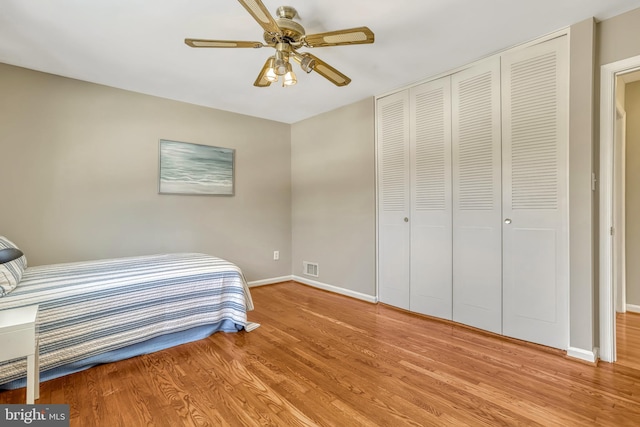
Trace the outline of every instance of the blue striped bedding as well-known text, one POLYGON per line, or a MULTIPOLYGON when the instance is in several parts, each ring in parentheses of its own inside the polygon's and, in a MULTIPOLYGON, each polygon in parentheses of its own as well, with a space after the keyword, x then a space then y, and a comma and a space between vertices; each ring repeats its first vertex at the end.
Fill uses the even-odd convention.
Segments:
MULTIPOLYGON (((200 338, 216 331, 234 332, 243 329, 247 322, 246 312, 253 309, 253 303, 245 280, 239 268, 230 262, 204 254, 182 253, 27 267, 17 288, 0 299, 0 310, 38 304, 39 310, 37 325, 39 333, 41 378, 44 380, 82 369, 84 361, 89 361, 88 367, 101 362, 102 355, 108 355, 107 360, 117 360, 120 354, 124 358, 200 338)), ((12 388, 24 382, 26 374, 26 360, 20 359, 0 363, 0 388, 12 388)))

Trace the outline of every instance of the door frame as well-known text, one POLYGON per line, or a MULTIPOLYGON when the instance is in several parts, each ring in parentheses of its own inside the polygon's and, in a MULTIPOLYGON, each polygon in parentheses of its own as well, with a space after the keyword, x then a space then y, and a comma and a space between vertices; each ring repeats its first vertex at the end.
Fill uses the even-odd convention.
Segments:
POLYGON ((600 317, 599 321, 600 331, 600 359, 607 362, 612 362, 616 361, 615 300, 613 277, 613 249, 614 241, 611 231, 613 226, 614 202, 614 150, 616 111, 616 77, 620 74, 634 71, 640 69, 640 55, 600 66, 601 67, 600 96, 600 168, 599 239, 599 301, 600 317))
MULTIPOLYGON (((613 261, 614 262, 613 279, 616 312, 626 313, 626 250, 625 246, 626 230, 626 223, 625 210, 626 202, 625 187, 626 125, 626 113, 624 107, 616 100, 616 112, 614 146, 614 168, 613 195, 614 199, 613 206, 614 224, 616 218, 619 222, 615 226, 613 244, 614 244, 613 261), (616 160, 621 160, 620 164, 616 164, 616 160)), ((620 83, 622 79, 618 79, 616 83, 620 83)))

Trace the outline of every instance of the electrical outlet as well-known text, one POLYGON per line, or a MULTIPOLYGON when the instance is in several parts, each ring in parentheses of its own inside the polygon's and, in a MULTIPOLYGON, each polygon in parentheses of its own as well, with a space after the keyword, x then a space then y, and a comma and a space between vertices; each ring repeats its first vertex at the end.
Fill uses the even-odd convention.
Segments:
POLYGON ((274 251, 273 255, 273 259, 275 260, 279 260, 279 251, 274 251))

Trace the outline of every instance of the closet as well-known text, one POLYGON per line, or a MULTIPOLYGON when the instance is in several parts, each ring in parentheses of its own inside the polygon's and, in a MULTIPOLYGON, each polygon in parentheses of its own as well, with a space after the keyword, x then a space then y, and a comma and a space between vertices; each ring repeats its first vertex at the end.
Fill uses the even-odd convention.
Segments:
POLYGON ((377 144, 378 243, 378 293, 381 302, 416 312, 450 320, 493 332, 562 349, 568 348, 568 214, 567 197, 568 175, 568 44, 566 35, 505 52, 469 66, 461 71, 378 98, 376 110, 377 144))

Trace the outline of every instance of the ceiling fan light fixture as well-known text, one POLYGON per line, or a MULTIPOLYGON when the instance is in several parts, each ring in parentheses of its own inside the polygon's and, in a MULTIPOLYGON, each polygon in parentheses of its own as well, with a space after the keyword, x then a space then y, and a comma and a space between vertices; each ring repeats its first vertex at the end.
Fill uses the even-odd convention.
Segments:
POLYGON ((277 75, 274 67, 275 65, 275 57, 270 57, 268 63, 268 68, 264 76, 264 78, 268 81, 273 83, 278 81, 278 75, 277 75))
POLYGON ((307 73, 311 73, 315 67, 316 63, 315 59, 308 56, 304 56, 300 64, 302 69, 307 73))
POLYGON ((283 85, 286 86, 292 86, 296 84, 297 83, 297 79, 295 74, 293 71, 290 63, 287 63, 287 71, 285 75, 284 74, 283 85))
POLYGON ((281 59, 276 59, 275 61, 275 65, 274 70, 275 74, 279 76, 285 75, 287 72, 287 62, 281 59))
POLYGON ((303 71, 307 73, 311 73, 314 69, 316 65, 316 61, 313 56, 306 53, 300 54, 294 51, 293 54, 294 59, 299 63, 303 71))
POLYGON ((275 75, 282 76, 286 74, 288 70, 287 68, 288 62, 288 56, 281 51, 276 51, 275 59, 274 64, 275 75))
POLYGON ((269 68, 265 75, 266 80, 273 83, 278 81, 278 76, 273 68, 269 68))

